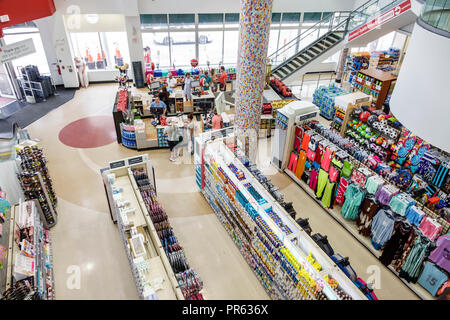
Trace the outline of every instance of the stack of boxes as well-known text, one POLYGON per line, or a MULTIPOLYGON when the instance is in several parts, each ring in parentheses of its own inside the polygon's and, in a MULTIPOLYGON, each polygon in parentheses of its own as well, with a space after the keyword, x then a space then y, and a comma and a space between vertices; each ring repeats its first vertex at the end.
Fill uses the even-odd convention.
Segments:
POLYGON ((325 118, 329 120, 333 119, 335 111, 335 97, 346 94, 348 94, 348 92, 337 87, 333 83, 328 87, 324 86, 320 86, 313 94, 313 103, 320 108, 320 114, 325 118))

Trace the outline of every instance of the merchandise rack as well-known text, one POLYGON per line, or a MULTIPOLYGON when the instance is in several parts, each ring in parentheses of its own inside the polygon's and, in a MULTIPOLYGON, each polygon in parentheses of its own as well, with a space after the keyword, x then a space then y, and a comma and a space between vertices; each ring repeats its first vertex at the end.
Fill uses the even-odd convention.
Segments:
POLYGON ((18 227, 19 217, 27 207, 31 207, 32 224, 33 232, 33 246, 34 250, 33 261, 33 269, 34 273, 32 277, 34 282, 32 290, 39 295, 40 299, 47 300, 53 300, 55 297, 53 263, 53 254, 52 245, 49 232, 45 222, 44 216, 37 200, 30 200, 14 206, 11 211, 11 215, 9 227, 9 236, 8 259, 7 275, 6 290, 10 289, 16 281, 15 271, 16 261, 16 257, 21 256, 21 251, 15 240, 15 231, 18 227))
MULTIPOLYGON (((299 264, 306 270, 307 278, 312 279, 323 288, 323 293, 330 299, 339 299, 337 294, 323 278, 327 275, 338 281, 342 290, 356 299, 367 299, 362 293, 343 273, 329 257, 325 255, 313 240, 309 236, 271 196, 227 147, 221 140, 207 143, 205 150, 203 174, 202 172, 204 187, 202 191, 205 197, 224 226, 272 299, 315 299, 311 286, 301 282, 302 277, 297 274, 299 264), (256 192, 263 197, 265 201, 257 202, 243 184, 250 183, 256 192), (317 271, 306 258, 307 252, 312 253, 317 262, 322 266, 322 270, 317 271), (228 166, 231 162, 246 177, 240 182, 228 166), (287 228, 281 228, 267 213, 270 209, 276 214, 287 228), (282 252, 290 251, 289 259, 284 257, 282 252), (229 189, 237 189, 236 197, 232 197, 233 191, 229 189), (261 244, 258 249, 258 240, 261 244), (250 205, 244 205, 245 201, 250 205)), ((198 166, 201 159, 197 158, 196 165, 198 166)))
POLYGON ((185 300, 174 271, 170 263, 155 227, 153 223, 133 174, 132 170, 137 169, 145 169, 149 175, 151 183, 154 187, 153 168, 150 161, 146 160, 146 157, 136 157, 121 160, 110 163, 111 169, 102 170, 102 176, 105 183, 105 187, 113 218, 117 219, 117 225, 123 242, 134 280, 140 298, 145 299, 145 291, 146 287, 151 286, 151 281, 159 277, 163 278, 162 289, 155 292, 159 299, 170 300, 185 300), (132 228, 136 228, 138 234, 144 236, 145 255, 141 258, 136 258, 130 244, 132 233, 132 228), (122 213, 115 198, 114 191, 115 188, 123 188, 122 197, 119 201, 130 201, 130 207, 135 209, 134 214, 126 214, 122 213), (115 184, 111 184, 107 174, 115 174, 115 184), (138 270, 141 265, 147 265, 146 270, 138 270))
MULTIPOLYGON (((375 250, 372 245, 369 238, 363 236, 358 232, 355 221, 346 220, 340 213, 336 206, 332 209, 323 207, 320 200, 317 199, 315 193, 305 182, 300 179, 298 179, 292 171, 286 168, 284 172, 306 192, 319 206, 337 222, 359 242, 373 255, 378 259, 381 255, 382 251, 375 250)), ((411 283, 400 277, 398 272, 390 265, 385 267, 392 272, 396 276, 418 297, 423 300, 433 300, 435 299, 430 293, 417 283, 415 284, 411 283)), ((353 164, 357 164, 357 167, 363 167, 373 172, 373 171, 349 154, 353 164)), ((337 146, 336 147, 339 151, 343 150, 338 146, 337 146)), ((316 132, 321 137, 326 140, 320 133, 316 132)), ((430 214, 431 210, 427 210, 426 213, 430 214)), ((393 184, 389 182, 385 180, 389 184, 393 184)), ((423 208, 425 212, 426 208, 423 208)))

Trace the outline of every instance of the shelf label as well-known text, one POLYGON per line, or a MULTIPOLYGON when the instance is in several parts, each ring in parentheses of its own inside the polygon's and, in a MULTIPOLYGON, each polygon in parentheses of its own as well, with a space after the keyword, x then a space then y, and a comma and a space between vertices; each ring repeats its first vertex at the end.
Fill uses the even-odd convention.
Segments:
POLYGON ((119 160, 121 161, 110 162, 109 167, 110 165, 110 169, 113 169, 123 167, 125 166, 125 160, 119 160))
POLYGON ((143 162, 143 157, 141 156, 137 157, 136 157, 128 159, 128 165, 131 165, 143 162))

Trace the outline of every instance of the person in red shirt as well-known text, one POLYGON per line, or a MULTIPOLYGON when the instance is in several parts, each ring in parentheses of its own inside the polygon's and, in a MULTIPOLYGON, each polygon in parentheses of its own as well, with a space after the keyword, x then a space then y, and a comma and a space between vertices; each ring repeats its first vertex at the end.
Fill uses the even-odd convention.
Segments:
POLYGON ((216 109, 214 109, 214 115, 211 121, 212 130, 218 130, 224 128, 224 125, 222 117, 219 115, 218 114, 216 109))
POLYGON ((226 91, 226 84, 228 77, 228 75, 225 70, 224 66, 222 66, 220 67, 221 73, 219 79, 220 87, 220 91, 226 91))

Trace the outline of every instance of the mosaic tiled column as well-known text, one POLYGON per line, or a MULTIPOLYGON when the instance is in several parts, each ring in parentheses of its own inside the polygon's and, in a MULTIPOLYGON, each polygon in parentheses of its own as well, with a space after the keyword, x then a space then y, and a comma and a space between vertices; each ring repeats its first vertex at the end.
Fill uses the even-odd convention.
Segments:
POLYGON ((246 154, 253 162, 256 158, 257 144, 257 140, 260 124, 262 108, 262 103, 268 46, 272 7, 273 0, 241 0, 239 39, 238 59, 237 70, 236 106, 235 125, 235 133, 238 139, 238 143, 246 148, 246 154))

